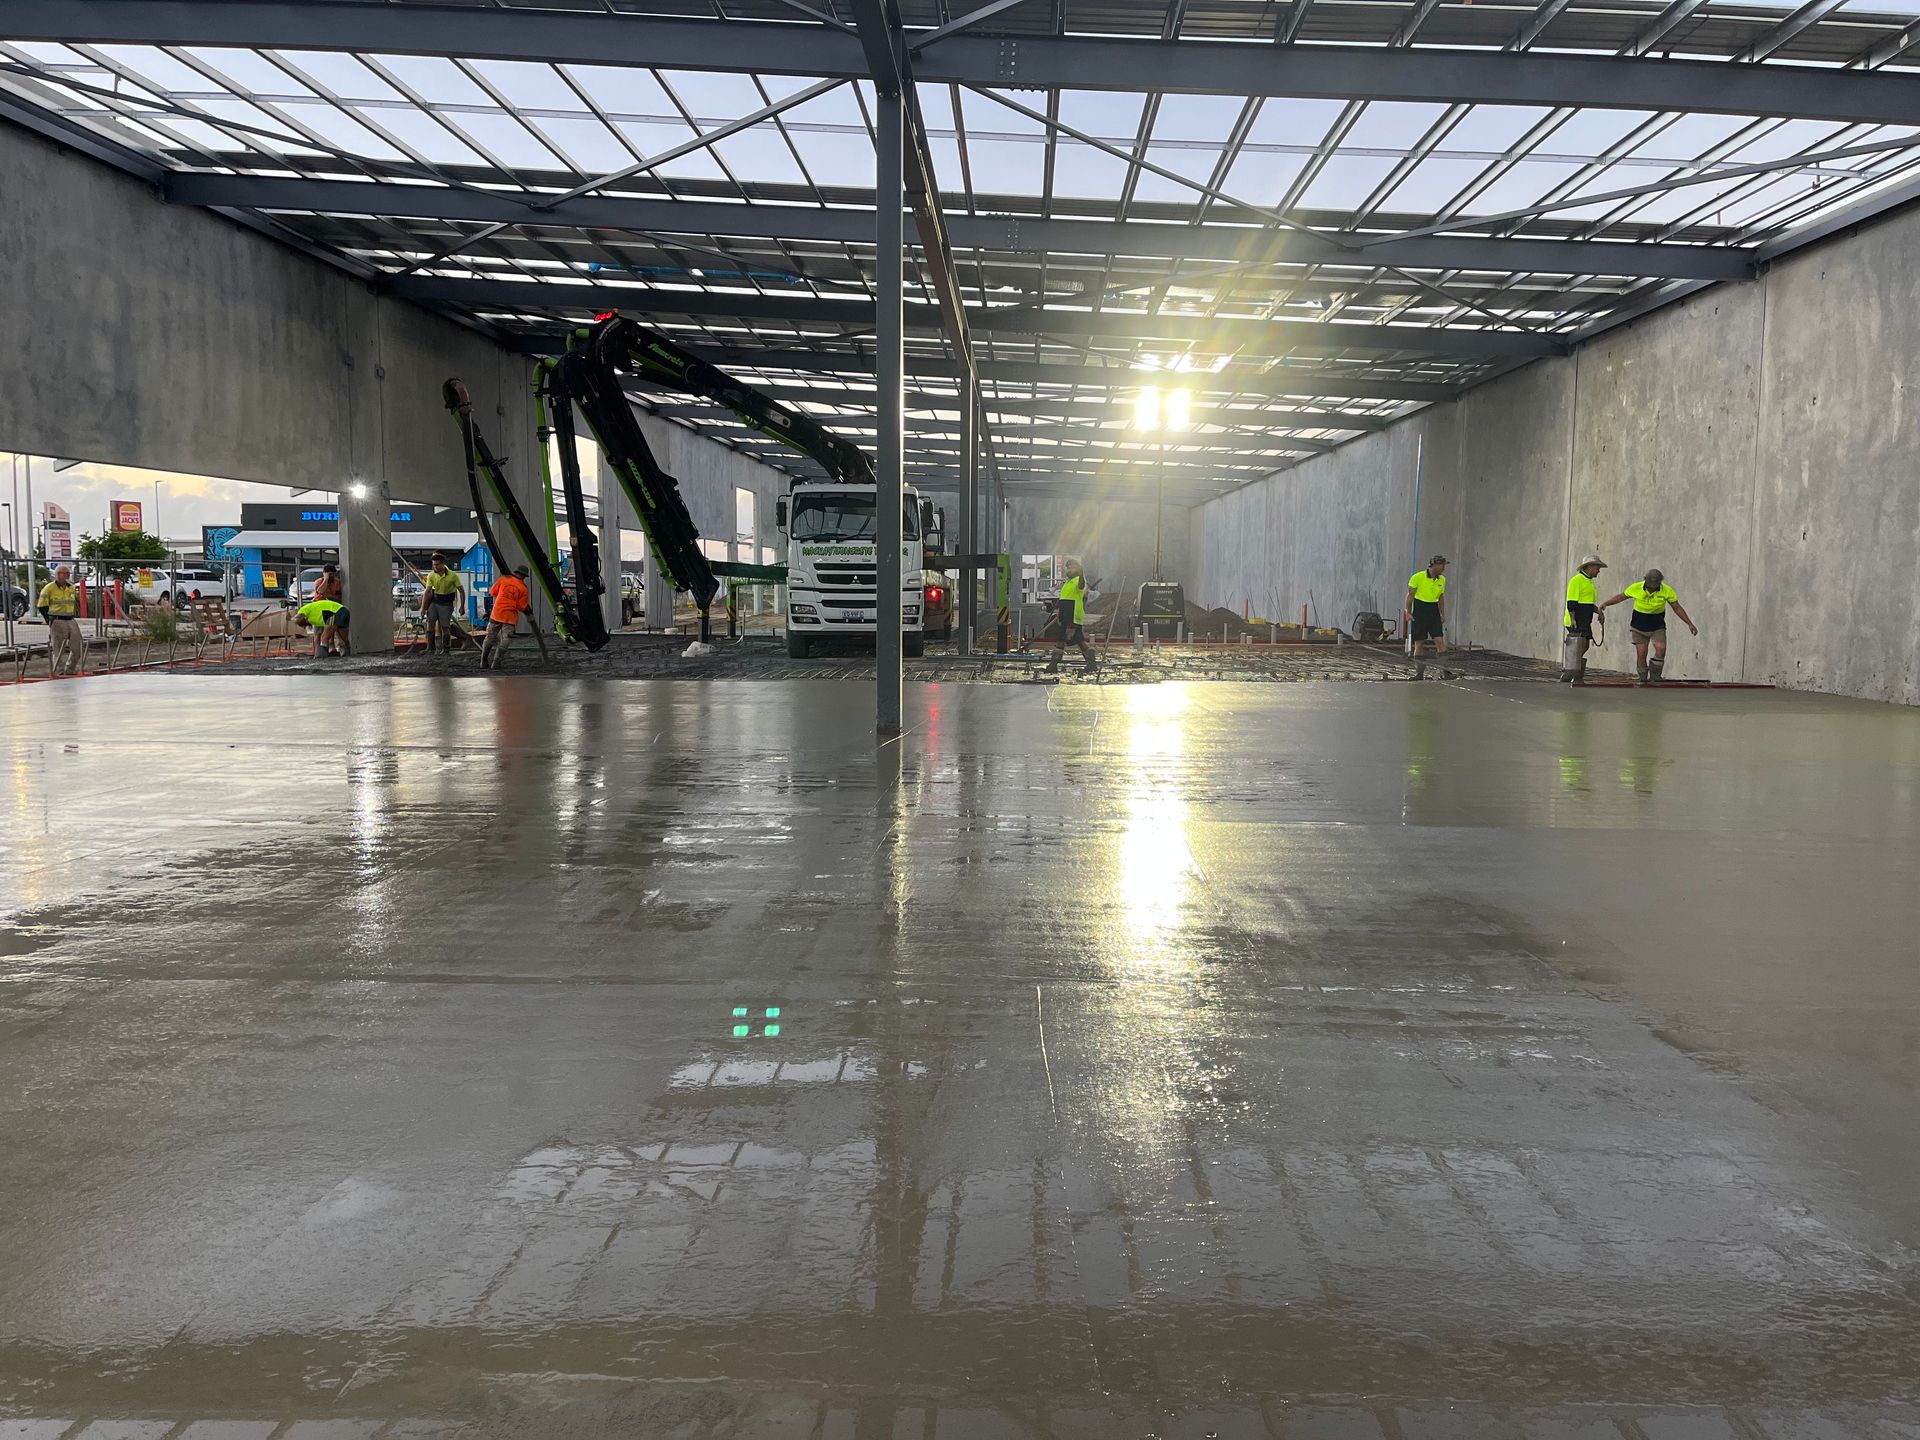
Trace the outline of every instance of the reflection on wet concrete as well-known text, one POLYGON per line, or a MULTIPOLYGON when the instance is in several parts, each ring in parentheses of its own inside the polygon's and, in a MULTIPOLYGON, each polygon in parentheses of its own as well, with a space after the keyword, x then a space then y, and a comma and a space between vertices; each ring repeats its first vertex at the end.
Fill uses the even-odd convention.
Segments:
POLYGON ((159 678, 4 694, 9 841, 0 861, 0 1409, 22 1436, 228 1420, 265 1434, 1106 1435, 1707 1435, 1910 1440, 1920 1368, 1920 1164, 1911 1145, 1920 1025, 1911 961, 1920 824, 1920 715, 1811 697, 1569 693, 1544 687, 914 687, 910 736, 876 752, 853 686, 159 678), (290 739, 261 715, 329 715, 290 739))

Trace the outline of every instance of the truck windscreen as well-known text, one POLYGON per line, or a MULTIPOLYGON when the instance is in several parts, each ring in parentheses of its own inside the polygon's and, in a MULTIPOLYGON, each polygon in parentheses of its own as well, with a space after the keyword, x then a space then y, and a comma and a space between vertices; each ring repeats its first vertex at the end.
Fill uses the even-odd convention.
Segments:
MULTIPOLYGON (((853 495, 816 495, 795 494, 791 526, 794 541, 872 541, 877 539, 877 507, 873 500, 853 495)), ((919 538, 917 507, 911 498, 903 506, 903 538, 911 540, 919 538)))

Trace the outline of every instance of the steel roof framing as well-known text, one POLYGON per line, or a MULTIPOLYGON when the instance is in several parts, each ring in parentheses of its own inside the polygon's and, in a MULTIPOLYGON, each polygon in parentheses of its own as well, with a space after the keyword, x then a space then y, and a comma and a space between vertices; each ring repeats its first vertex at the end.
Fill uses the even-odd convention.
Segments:
MULTIPOLYGON (((918 80, 1028 89, 1079 89, 1441 103, 1464 102, 1790 116, 1863 123, 1905 124, 1920 114, 1920 76, 1760 64, 1733 66, 1705 61, 1403 48, 1251 45, 1215 40, 956 34, 916 47, 912 64, 918 80)), ((10 38, 62 42, 220 45, 432 55, 456 52, 467 58, 761 73, 834 79, 871 79, 870 60, 858 36, 833 26, 791 23, 327 0, 10 0, 4 27, 10 38)))

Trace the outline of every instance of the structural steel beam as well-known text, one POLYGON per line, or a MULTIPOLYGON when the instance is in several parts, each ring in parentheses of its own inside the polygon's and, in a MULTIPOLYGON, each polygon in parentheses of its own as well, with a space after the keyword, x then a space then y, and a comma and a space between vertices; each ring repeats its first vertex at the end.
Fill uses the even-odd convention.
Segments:
MULTIPOLYGON (((1540 334, 1457 327, 1344 323, 1297 320, 1018 308, 974 308, 966 311, 971 328, 992 334, 1053 335, 1194 344, 1264 356, 1290 353, 1331 354, 1350 350, 1409 351, 1464 357, 1543 357, 1565 353, 1564 342, 1540 334)), ((815 297, 501 280, 411 276, 393 279, 391 293, 416 303, 495 311, 577 310, 596 313, 618 309, 637 316, 664 315, 822 326, 845 325, 866 328, 875 324, 871 302, 815 297)), ((937 307, 919 304, 904 307, 907 328, 940 332, 944 323, 937 307)))
MULTIPOLYGON (((1683 279, 1746 279, 1752 275, 1751 251, 1689 244, 1461 237, 1383 240, 1357 255, 1316 236, 1231 224, 1185 225, 953 213, 944 218, 951 245, 1010 254, 1081 255, 1367 267, 1377 263, 1419 269, 1683 279)), ((515 193, 422 185, 184 172, 166 183, 167 198, 183 204, 336 214, 866 245, 871 242, 871 211, 623 196, 587 196, 539 209, 515 193)), ((1461 220, 1456 228, 1474 228, 1475 220, 1461 220)))
MULTIPOLYGON (((1263 45, 1218 41, 955 34, 914 48, 917 79, 1027 89, 1098 89, 1358 100, 1460 102, 1793 116, 1857 123, 1909 124, 1920 111, 1920 76, 1779 65, 1446 49, 1263 45)), ((869 61, 859 37, 838 28, 800 23, 697 20, 512 8, 279 0, 11 0, 0 15, 0 36, 19 40, 206 45, 383 52, 841 78, 870 78, 869 61)))
MULTIPOLYGON (((1360 376, 1342 370, 1275 368, 1263 371, 1236 369, 1219 372, 1193 372, 1182 379, 1196 397, 1230 395, 1248 399, 1295 397, 1432 403, 1452 399, 1481 378, 1478 372, 1450 381, 1360 376)), ((873 376, 873 356, 826 349, 795 350, 694 344, 692 350, 720 368, 774 373, 873 376)), ((978 367, 981 380, 996 384, 1069 386, 1086 389, 1104 388, 1130 395, 1141 385, 1142 373, 1127 365, 1057 364, 1015 361, 982 361, 978 367)), ((564 340, 553 335, 509 334, 501 343, 513 353, 555 355, 564 349, 564 340)), ((928 379, 955 379, 957 371, 950 361, 908 356, 907 374, 928 379)))
MULTIPOLYGON (((1298 435, 1284 422, 1249 413, 1237 417, 1207 416, 1207 423, 1225 428, 1220 432, 1193 432, 1193 443, 1181 448, 1251 450, 1274 447, 1322 450, 1332 448, 1335 442, 1298 435)), ((1134 430, 1068 424, 1040 423, 1007 425, 999 432, 1002 443, 1008 446, 1035 440, 1129 446, 1157 446, 1159 442, 1134 430)), ((711 404, 668 403, 649 406, 653 413, 677 419, 723 420, 732 413, 711 404)), ((965 438, 966 421, 962 418, 930 420, 914 427, 915 437, 965 438)), ((875 431, 876 417, 867 415, 820 417, 829 428, 849 437, 875 431)), ((1121 406, 1101 406, 1103 418, 1114 419, 1121 406)), ((1347 428, 1324 424, 1306 428, 1347 428)))
MULTIPOLYGON (((1244 405, 1205 410, 1201 421, 1235 430, 1338 430, 1368 432, 1387 428, 1397 417, 1328 410, 1244 405)), ((1045 398, 996 399, 988 395, 982 402, 989 415, 1063 419, 1124 420, 1132 414, 1131 402, 1045 398)), ((787 403, 803 405, 810 402, 871 410, 876 400, 871 387, 823 387, 761 383, 756 388, 787 403)), ((653 412, 674 418, 730 415, 722 407, 675 398, 657 400, 642 387, 629 386, 653 412)), ((962 414, 964 408, 957 396, 910 390, 906 398, 907 409, 914 413, 962 414)), ((831 428, 860 428, 872 425, 871 415, 838 416, 820 415, 821 420, 831 428)), ((939 424, 951 430, 958 422, 942 420, 939 424)))

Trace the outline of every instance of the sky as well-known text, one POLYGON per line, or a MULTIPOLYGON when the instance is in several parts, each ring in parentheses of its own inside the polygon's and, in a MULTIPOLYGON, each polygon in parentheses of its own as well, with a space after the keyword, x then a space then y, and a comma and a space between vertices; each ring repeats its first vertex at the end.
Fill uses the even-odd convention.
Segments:
MULTIPOLYGON (((159 485, 159 531, 164 539, 190 541, 197 550, 201 525, 238 524, 241 502, 281 502, 294 493, 285 487, 196 475, 86 462, 55 474, 53 459, 35 456, 32 461, 32 494, 36 512, 50 499, 67 509, 72 518, 75 536, 102 531, 115 499, 141 502, 145 529, 154 531, 155 484, 159 485)), ((26 458, 0 451, 0 502, 17 505, 23 531, 21 549, 25 551, 26 458)), ((2 538, 8 549, 14 548, 11 529, 2 538)))

